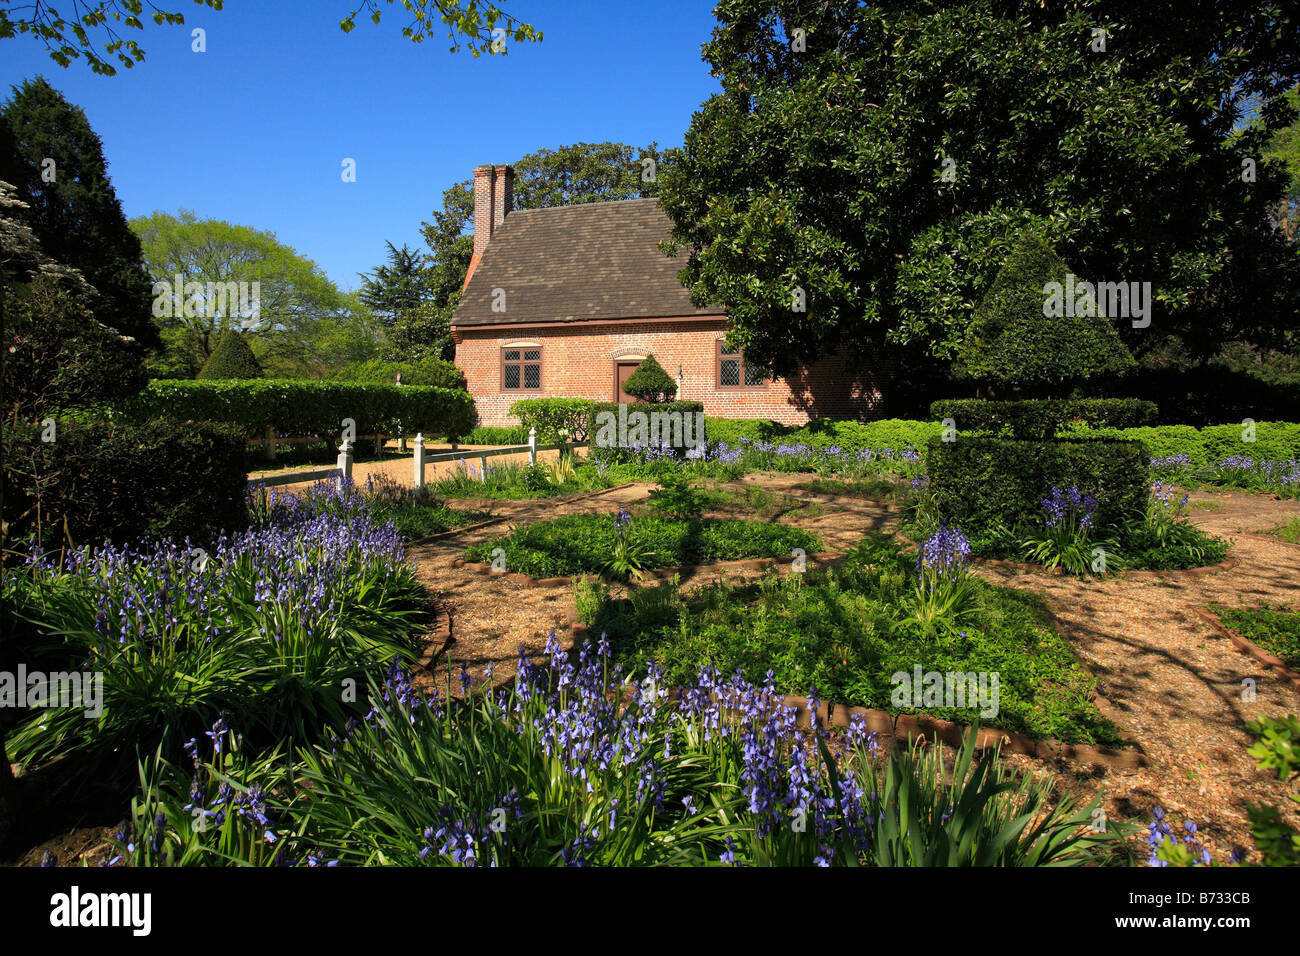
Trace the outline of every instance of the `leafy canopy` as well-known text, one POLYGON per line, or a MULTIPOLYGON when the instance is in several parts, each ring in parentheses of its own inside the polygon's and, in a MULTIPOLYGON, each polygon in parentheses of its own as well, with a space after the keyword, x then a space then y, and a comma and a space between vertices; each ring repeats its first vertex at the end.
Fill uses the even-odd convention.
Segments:
MULTIPOLYGON (((71 10, 67 3, 34 2, 11 7, 15 0, 0 0, 0 39, 30 34, 43 42, 52 60, 65 68, 82 56, 95 74, 116 75, 113 59, 128 69, 145 60, 145 52, 133 37, 120 34, 118 29, 144 31, 143 0, 70 0, 71 10)), ((422 43, 437 27, 439 20, 448 30, 451 52, 458 52, 463 46, 474 56, 508 53, 508 42, 541 42, 543 33, 503 11, 497 4, 480 0, 400 0, 412 18, 401 34, 415 43, 422 43)), ((351 11, 338 25, 344 33, 353 31, 358 14, 380 23, 384 10, 380 0, 364 0, 359 8, 351 11)), ((151 2, 149 18, 156 25, 185 25, 182 12, 161 10, 151 2)), ((223 10, 223 0, 193 0, 196 5, 218 11, 223 10)), ((396 0, 383 0, 391 7, 396 0)))
POLYGON ((277 376, 318 375, 352 361, 373 357, 377 331, 364 304, 340 291, 316 263, 279 241, 273 232, 213 219, 199 220, 192 211, 182 209, 176 214, 157 211, 130 221, 143 246, 144 263, 158 284, 160 324, 167 347, 167 366, 188 378, 204 364, 227 329, 244 331, 260 362, 277 376), (229 296, 223 301, 206 293, 210 282, 220 286, 243 283, 237 310, 229 296), (185 291, 185 283, 202 283, 205 293, 196 297, 185 291), (176 275, 181 276, 182 296, 176 298, 176 275), (256 310, 242 311, 245 301, 256 310))
POLYGON ((1283 187, 1280 165, 1265 158, 1254 183, 1242 182, 1242 155, 1254 155, 1296 115, 1283 94, 1300 78, 1300 29, 1272 0, 1157 0, 1119 5, 1103 0, 1063 4, 1026 0, 883 0, 869 4, 790 0, 723 0, 704 57, 723 87, 692 117, 682 160, 664 175, 659 198, 676 224, 670 247, 684 256, 682 277, 696 302, 724 305, 731 319, 729 337, 753 361, 780 372, 837 349, 871 355, 885 345, 905 350, 921 361, 953 358, 964 340, 974 306, 1025 226, 1037 226, 1092 281, 1152 281, 1156 298, 1151 329, 1122 332, 1139 353, 1169 335, 1180 336, 1193 354, 1210 354, 1232 338, 1283 339, 1300 313, 1300 261, 1273 230, 1268 211, 1283 187), (1262 122, 1234 143, 1228 136, 1257 105, 1262 122), (1107 30, 1105 51, 1094 49, 1093 27, 1107 30))
POLYGON ((141 245, 131 230, 110 181, 100 139, 79 107, 73 105, 41 77, 12 88, 12 95, 0 110, 0 179, 14 185, 17 199, 25 205, 18 215, 39 242, 45 256, 79 271, 95 292, 89 304, 100 322, 138 342, 137 366, 143 360, 144 350, 160 344, 151 313, 152 299, 150 274, 140 265, 141 245))

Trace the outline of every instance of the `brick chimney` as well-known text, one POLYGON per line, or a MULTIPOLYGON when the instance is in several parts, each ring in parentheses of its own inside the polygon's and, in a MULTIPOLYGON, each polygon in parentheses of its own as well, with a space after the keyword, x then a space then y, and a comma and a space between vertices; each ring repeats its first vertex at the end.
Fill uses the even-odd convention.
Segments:
POLYGON ((513 168, 507 165, 480 165, 473 170, 474 184, 474 235, 473 253, 463 287, 467 286, 491 238, 513 208, 513 168))

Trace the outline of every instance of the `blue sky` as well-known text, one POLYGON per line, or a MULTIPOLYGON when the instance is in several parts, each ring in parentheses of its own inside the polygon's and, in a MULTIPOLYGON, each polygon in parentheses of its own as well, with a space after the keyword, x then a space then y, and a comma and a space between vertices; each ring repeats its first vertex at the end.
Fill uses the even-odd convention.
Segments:
POLYGON ((188 207, 200 217, 221 219, 266 230, 314 261, 343 289, 356 288, 357 274, 384 260, 385 240, 422 246, 419 226, 441 202, 441 192, 481 163, 511 162, 532 151, 581 141, 680 146, 692 114, 718 87, 699 55, 713 28, 712 0, 508 0, 504 8, 545 32, 542 44, 512 44, 508 56, 472 58, 467 52, 451 53, 441 35, 416 46, 399 33, 409 19, 398 1, 377 25, 361 20, 349 35, 337 26, 356 0, 228 0, 220 13, 182 0, 159 0, 159 7, 184 12, 187 25, 131 31, 148 54, 144 63, 111 77, 94 76, 82 60, 65 69, 50 60, 39 41, 26 36, 0 40, 0 91, 40 73, 84 111, 103 142, 111 179, 128 217, 188 207), (357 160, 357 182, 345 184, 340 176, 344 157, 357 160), (192 28, 206 29, 207 52, 191 52, 192 28))

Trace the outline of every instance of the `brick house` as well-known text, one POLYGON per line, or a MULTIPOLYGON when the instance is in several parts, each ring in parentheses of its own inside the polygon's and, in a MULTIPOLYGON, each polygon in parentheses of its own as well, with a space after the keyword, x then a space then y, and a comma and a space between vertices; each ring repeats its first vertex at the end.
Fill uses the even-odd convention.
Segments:
POLYGON ((834 356, 804 368, 792 379, 768 378, 746 366, 743 353, 725 345, 726 314, 719 308, 696 308, 675 275, 681 266, 657 248, 670 235, 671 221, 655 199, 641 199, 512 211, 513 172, 509 166, 481 166, 474 169, 474 249, 461 299, 451 321, 456 363, 463 371, 483 426, 518 424, 507 409, 520 398, 561 397, 632 401, 620 388, 637 364, 650 353, 679 384, 677 399, 702 402, 707 416, 766 419, 798 425, 817 417, 866 418, 882 396, 870 377, 834 356))

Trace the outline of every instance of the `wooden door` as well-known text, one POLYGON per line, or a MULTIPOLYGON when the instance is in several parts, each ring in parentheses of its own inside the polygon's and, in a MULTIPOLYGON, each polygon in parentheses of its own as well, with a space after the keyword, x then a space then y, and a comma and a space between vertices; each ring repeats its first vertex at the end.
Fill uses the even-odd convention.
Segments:
POLYGON ((613 400, 622 403, 636 403, 638 399, 625 393, 622 387, 627 380, 639 365, 639 361, 632 361, 624 362, 615 362, 613 390, 613 400))

